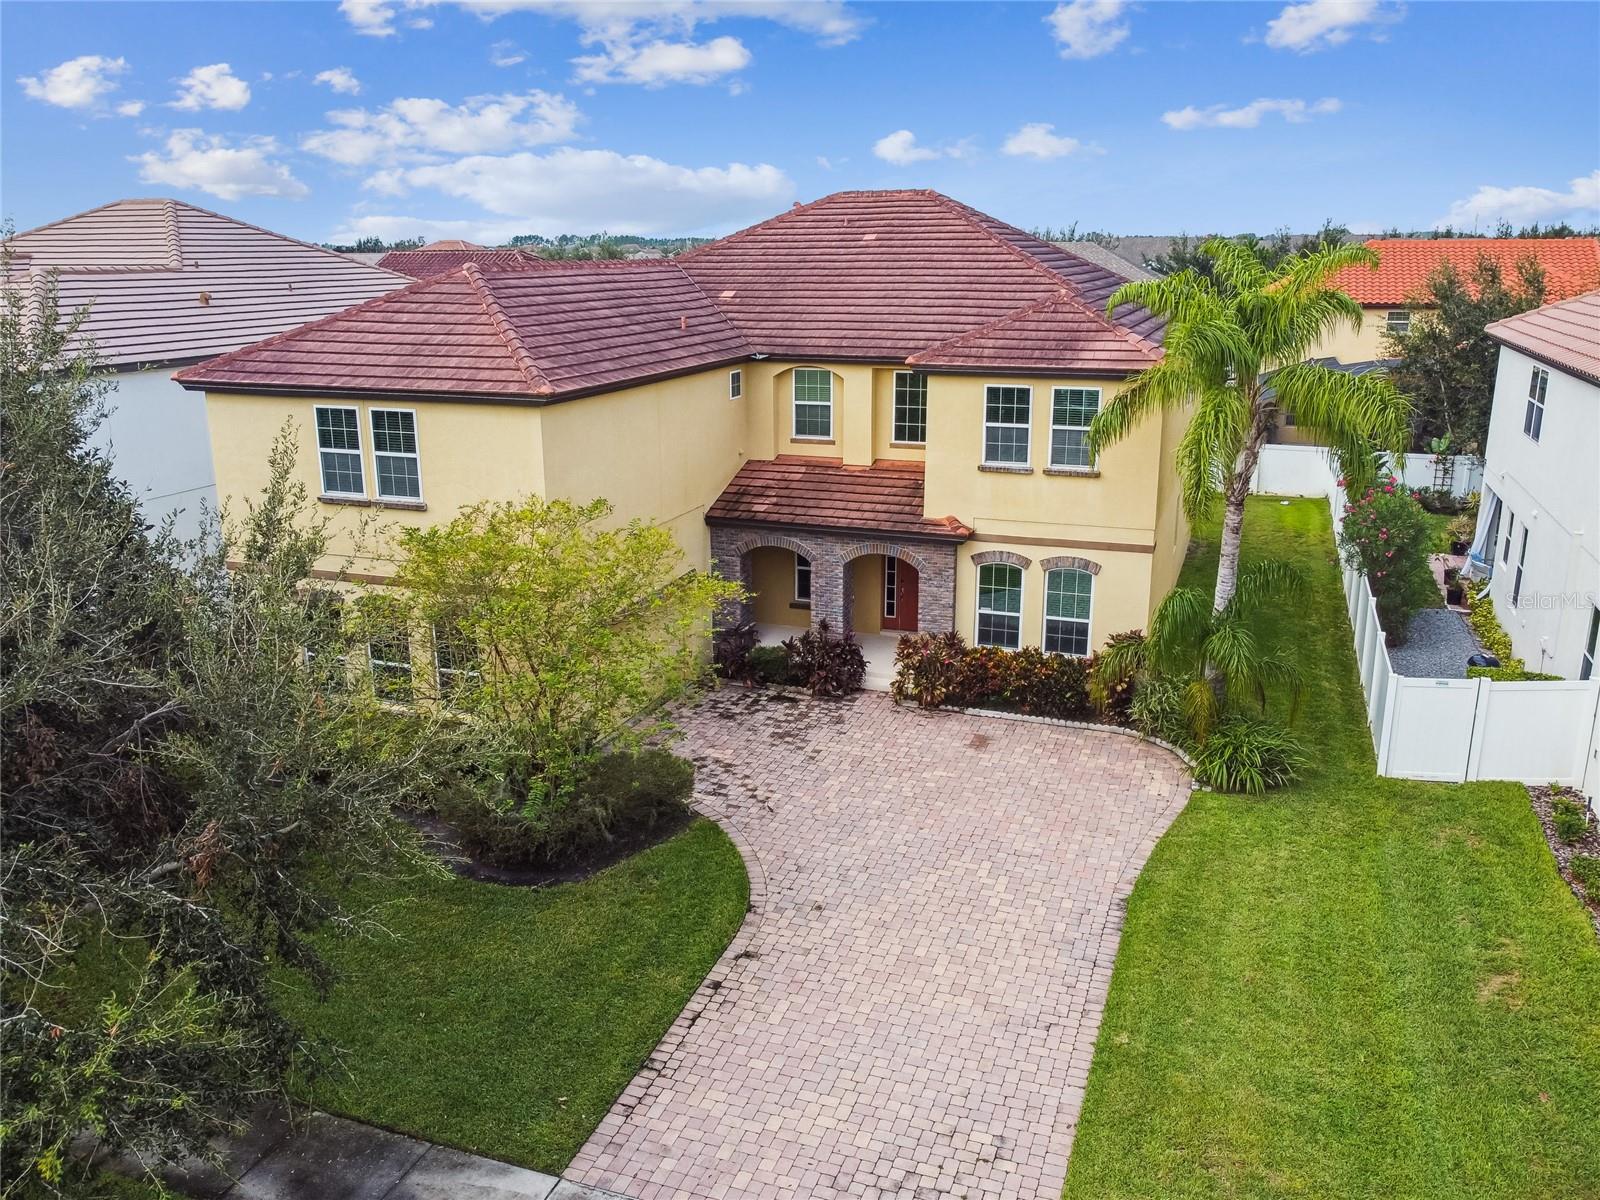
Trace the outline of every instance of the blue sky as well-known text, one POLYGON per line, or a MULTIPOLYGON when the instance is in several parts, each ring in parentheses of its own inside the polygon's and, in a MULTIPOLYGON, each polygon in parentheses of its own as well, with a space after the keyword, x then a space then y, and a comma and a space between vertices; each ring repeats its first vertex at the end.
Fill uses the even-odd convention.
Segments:
POLYGON ((1073 224, 1131 234, 1313 228, 1326 217, 1363 229, 1600 219, 1600 6, 1592 3, 1390 3, 1378 0, 1245 4, 1073 0, 1061 4, 857 3, 840 0, 677 0, 578 4, 565 0, 124 3, 10 2, 0 5, 0 208, 20 230, 123 196, 171 195, 313 241, 370 234, 499 240, 518 232, 722 233, 836 189, 932 186, 1023 227, 1073 224))

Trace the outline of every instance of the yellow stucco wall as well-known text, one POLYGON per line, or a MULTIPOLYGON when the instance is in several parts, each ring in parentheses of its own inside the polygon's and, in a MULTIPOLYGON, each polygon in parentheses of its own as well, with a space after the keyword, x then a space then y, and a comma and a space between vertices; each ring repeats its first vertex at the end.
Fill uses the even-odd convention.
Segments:
POLYGON ((976 635, 978 568, 971 563, 973 555, 991 551, 1010 551, 1031 561, 1023 571, 1023 599, 1021 619, 1021 643, 1026 646, 1042 646, 1045 593, 1044 559, 1060 556, 1083 558, 1099 564, 1101 569, 1094 579, 1090 618, 1090 648, 1098 651, 1112 634, 1145 627, 1145 617, 1152 605, 1152 555, 1099 550, 1062 548, 1000 541, 967 542, 958 549, 955 628, 970 643, 976 635))
POLYGON ((1319 342, 1313 350, 1307 354, 1307 358, 1334 357, 1345 363, 1369 361, 1384 357, 1382 340, 1387 328, 1387 313, 1406 307, 1402 304, 1363 308, 1364 317, 1361 329, 1355 330, 1346 324, 1342 324, 1319 342))
POLYGON ((884 601, 884 569, 882 556, 869 554, 854 559, 849 565, 853 593, 851 618, 852 628, 858 634, 878 633, 882 626, 882 608, 884 601))
POLYGON ((756 622, 766 625, 808 626, 810 622, 810 608, 794 606, 795 552, 779 547, 760 547, 751 552, 751 586, 755 593, 754 610, 756 622))

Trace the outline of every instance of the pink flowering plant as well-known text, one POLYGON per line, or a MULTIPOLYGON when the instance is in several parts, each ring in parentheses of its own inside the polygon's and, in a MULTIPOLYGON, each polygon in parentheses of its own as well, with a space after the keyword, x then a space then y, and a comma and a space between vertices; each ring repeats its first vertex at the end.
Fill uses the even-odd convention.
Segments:
POLYGON ((1426 513, 1413 492, 1391 475, 1383 474, 1370 486, 1352 492, 1344 505, 1340 541, 1344 563, 1365 573, 1377 602, 1379 619, 1391 642, 1403 641, 1411 617, 1422 608, 1439 605, 1441 597, 1428 561, 1432 532, 1426 513))

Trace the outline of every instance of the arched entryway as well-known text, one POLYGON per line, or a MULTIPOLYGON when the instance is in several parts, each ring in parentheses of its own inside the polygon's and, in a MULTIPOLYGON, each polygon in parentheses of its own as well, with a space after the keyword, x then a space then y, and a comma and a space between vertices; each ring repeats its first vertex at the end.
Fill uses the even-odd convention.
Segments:
POLYGON ((849 629, 858 634, 900 634, 923 629, 922 598, 922 576, 927 564, 923 556, 912 548, 895 543, 873 543, 850 544, 840 549, 847 588, 849 629))

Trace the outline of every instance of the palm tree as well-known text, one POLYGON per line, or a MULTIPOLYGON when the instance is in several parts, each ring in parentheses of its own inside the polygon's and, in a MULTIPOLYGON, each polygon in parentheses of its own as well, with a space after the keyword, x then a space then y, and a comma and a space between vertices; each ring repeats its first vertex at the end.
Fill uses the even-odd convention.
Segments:
POLYGON ((1222 608, 1216 610, 1202 590, 1185 587, 1173 588, 1155 611, 1148 638, 1115 641, 1099 654, 1091 681, 1091 696, 1098 707, 1105 708, 1111 696, 1130 684, 1142 685, 1155 677, 1181 686, 1183 720, 1192 741, 1199 745, 1223 716, 1246 700, 1265 710, 1268 686, 1288 692, 1291 720, 1297 714, 1304 689, 1303 677, 1293 660, 1263 648, 1248 623, 1261 602, 1276 595, 1295 599, 1306 594, 1306 579, 1289 563, 1270 560, 1253 563, 1240 573, 1234 594, 1222 608))
POLYGON ((1246 497, 1259 455, 1280 413, 1333 448, 1342 474, 1359 480, 1371 475, 1373 449, 1405 450, 1410 428, 1411 405, 1383 374, 1352 375, 1303 361, 1310 349, 1342 323, 1359 329, 1363 310, 1348 294, 1326 285, 1330 275, 1349 265, 1377 266, 1377 254, 1363 246, 1323 246, 1269 269, 1252 246, 1214 237, 1202 249, 1215 263, 1212 280, 1189 269, 1159 280, 1126 283, 1109 297, 1106 313, 1132 302, 1167 320, 1163 357, 1102 408, 1090 426, 1088 440, 1092 454, 1119 440, 1155 410, 1195 406, 1175 455, 1186 513, 1193 522, 1209 514, 1220 490, 1225 510, 1212 611, 1222 612, 1235 594, 1246 497))

